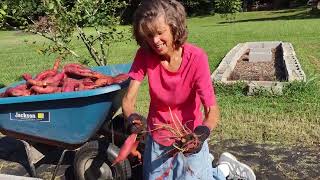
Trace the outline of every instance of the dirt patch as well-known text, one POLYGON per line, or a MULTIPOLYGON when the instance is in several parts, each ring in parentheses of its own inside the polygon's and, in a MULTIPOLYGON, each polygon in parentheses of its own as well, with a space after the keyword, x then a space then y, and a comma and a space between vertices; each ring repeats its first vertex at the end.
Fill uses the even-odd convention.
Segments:
MULTIPOLYGON (((320 158, 319 149, 320 144, 316 147, 303 147, 299 146, 285 147, 264 144, 246 143, 242 143, 236 140, 226 140, 210 146, 210 151, 214 154, 215 158, 214 165, 217 161, 219 156, 222 152, 227 151, 233 154, 241 161, 252 167, 255 172, 258 180, 259 179, 320 179, 320 163, 318 162, 320 158)), ((24 148, 22 143, 14 138, 4 137, 0 137, 0 173, 22 176, 29 176, 30 170, 29 172, 24 148)), ((61 153, 61 149, 54 149, 47 154, 45 158, 36 164, 36 170, 39 177, 46 180, 50 178, 61 153)), ((74 180, 72 165, 74 154, 71 152, 66 154, 66 156, 61 166, 57 175, 56 180, 74 180)), ((141 174, 141 165, 140 167, 133 169, 134 174, 141 174)), ((139 177, 135 179, 141 179, 140 175, 134 175, 133 177, 139 177)))
POLYGON ((250 49, 247 49, 237 62, 237 63, 234 69, 228 78, 229 81, 243 80, 254 81, 284 81, 286 78, 285 70, 285 66, 283 62, 283 52, 281 47, 279 45, 279 47, 271 49, 272 53, 272 60, 268 62, 251 62, 249 61, 249 57, 250 49))
POLYGON ((320 157, 319 150, 320 145, 311 147, 304 147, 300 145, 293 146, 289 147, 284 147, 276 145, 261 144, 249 143, 242 143, 236 140, 226 140, 210 147, 215 157, 215 162, 217 162, 219 156, 222 152, 227 151, 233 154, 241 161, 247 164, 252 167, 258 179, 320 179, 320 171, 319 173, 320 165, 319 161, 320 157))

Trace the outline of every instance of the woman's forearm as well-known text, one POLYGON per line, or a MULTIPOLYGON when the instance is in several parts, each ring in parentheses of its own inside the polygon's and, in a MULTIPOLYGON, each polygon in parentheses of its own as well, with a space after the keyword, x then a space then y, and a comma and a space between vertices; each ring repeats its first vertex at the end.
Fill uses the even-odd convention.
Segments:
POLYGON ((130 114, 131 114, 135 112, 135 104, 133 100, 130 100, 127 96, 127 94, 126 94, 123 99, 122 102, 122 107, 123 113, 126 119, 130 114))
POLYGON ((131 114, 135 112, 135 105, 138 93, 138 92, 141 82, 135 80, 131 80, 131 81, 129 85, 128 89, 122 100, 122 109, 123 113, 126 118, 131 114))
POLYGON ((205 107, 205 118, 203 124, 207 126, 208 126, 211 131, 216 128, 217 124, 218 126, 218 122, 220 119, 220 115, 219 108, 216 104, 215 106, 205 107))

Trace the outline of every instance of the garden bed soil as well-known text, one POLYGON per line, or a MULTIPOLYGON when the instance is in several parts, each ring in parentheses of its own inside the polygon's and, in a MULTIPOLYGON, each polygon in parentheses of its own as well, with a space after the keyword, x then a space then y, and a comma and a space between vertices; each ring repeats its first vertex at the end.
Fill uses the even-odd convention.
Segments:
POLYGON ((283 62, 283 54, 282 50, 279 46, 278 48, 274 48, 270 51, 272 51, 272 60, 268 62, 251 62, 249 61, 249 57, 250 49, 247 49, 243 55, 238 59, 235 67, 228 78, 226 79, 229 81, 245 80, 250 81, 282 81, 286 80, 285 66, 283 62))

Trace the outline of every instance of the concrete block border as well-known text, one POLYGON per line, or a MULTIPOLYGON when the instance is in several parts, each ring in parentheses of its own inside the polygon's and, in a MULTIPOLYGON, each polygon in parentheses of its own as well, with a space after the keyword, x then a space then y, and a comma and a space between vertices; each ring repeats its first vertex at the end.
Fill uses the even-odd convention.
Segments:
POLYGON ((232 81, 228 80, 228 78, 232 72, 235 67, 238 60, 245 52, 247 50, 251 48, 274 48, 278 47, 282 48, 283 55, 283 59, 285 67, 286 81, 251 81, 241 80, 241 82, 245 82, 248 86, 248 95, 253 95, 256 91, 263 90, 269 91, 273 94, 282 94, 282 88, 287 84, 294 81, 306 81, 306 76, 300 64, 293 47, 291 43, 287 42, 277 41, 264 41, 262 42, 252 42, 240 43, 231 49, 222 60, 217 69, 212 73, 211 77, 212 81, 221 83, 226 84, 234 84, 240 81, 232 81))

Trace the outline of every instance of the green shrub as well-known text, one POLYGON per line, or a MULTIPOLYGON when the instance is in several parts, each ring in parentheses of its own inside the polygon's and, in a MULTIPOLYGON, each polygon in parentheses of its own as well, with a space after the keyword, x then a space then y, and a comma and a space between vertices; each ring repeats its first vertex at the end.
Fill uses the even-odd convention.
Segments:
POLYGON ((212 0, 181 0, 181 2, 184 6, 188 15, 191 16, 200 15, 204 15, 213 14, 214 12, 214 1, 212 0))
POLYGON ((4 1, 0 1, 1 3, 0 11, 2 11, 2 13, 3 17, 2 22, 5 26, 3 27, 8 28, 18 28, 21 26, 26 25, 23 23, 31 23, 31 20, 37 18, 37 17, 45 14, 44 10, 45 10, 41 4, 42 4, 42 2, 38 0, 2 0, 4 1), (25 21, 21 21, 22 19, 27 20, 25 21))
POLYGON ((216 0, 215 3, 216 8, 216 12, 221 13, 221 15, 227 19, 228 20, 234 20, 235 18, 236 13, 241 11, 242 9, 242 1, 240 0, 216 0))

